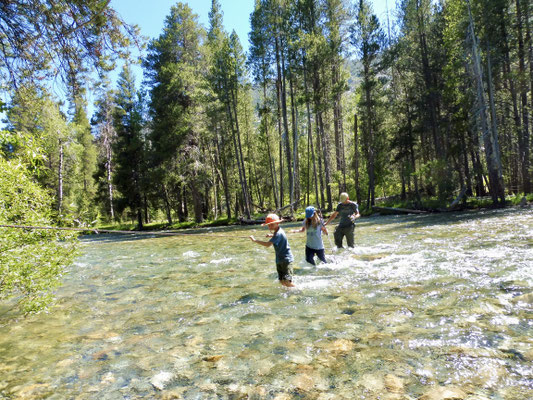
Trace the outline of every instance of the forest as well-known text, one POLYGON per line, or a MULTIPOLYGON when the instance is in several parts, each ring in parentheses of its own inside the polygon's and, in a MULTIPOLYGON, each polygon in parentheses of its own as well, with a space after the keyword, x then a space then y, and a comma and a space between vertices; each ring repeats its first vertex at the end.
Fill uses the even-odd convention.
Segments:
MULTIPOLYGON (((531 193, 533 74, 532 6, 528 0, 401 0, 387 15, 385 23, 376 17, 369 0, 257 0, 250 18, 249 51, 245 53, 237 34, 225 29, 219 0, 212 0, 208 26, 202 26, 188 4, 177 2, 170 10, 159 38, 144 38, 115 12, 108 1, 43 1, 28 3, 19 0, 0 4, 0 20, 3 128, 0 135, 1 163, 17 164, 17 170, 50 197, 49 221, 64 226, 85 226, 132 221, 139 229, 148 223, 163 222, 168 226, 189 222, 248 220, 272 210, 291 215, 311 203, 327 212, 335 207, 340 192, 346 192, 368 213, 380 198, 395 198, 411 209, 445 207, 460 194, 462 200, 488 197, 493 206, 504 206, 508 196, 531 193), (142 84, 136 87, 132 66, 142 64, 142 84), (88 115, 88 93, 96 100, 93 115, 88 115), (66 94, 60 100, 52 88, 60 85, 66 94), (121 73, 115 83, 110 74, 119 67, 121 73)), ((3 219, 21 223, 14 214, 3 219)))

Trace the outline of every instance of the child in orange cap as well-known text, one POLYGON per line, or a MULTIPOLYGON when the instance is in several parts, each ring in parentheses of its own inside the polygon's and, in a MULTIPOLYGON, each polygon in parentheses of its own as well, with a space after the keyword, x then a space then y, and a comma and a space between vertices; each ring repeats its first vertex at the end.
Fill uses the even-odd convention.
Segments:
POLYGON ((266 236, 272 238, 268 241, 263 241, 255 239, 253 235, 249 238, 254 242, 267 247, 274 246, 276 257, 276 264, 279 280, 282 285, 288 287, 294 287, 292 281, 293 269, 291 264, 294 259, 288 241, 287 237, 283 229, 278 225, 283 221, 275 214, 269 214, 266 218, 265 223, 261 225, 268 227, 272 233, 266 236))

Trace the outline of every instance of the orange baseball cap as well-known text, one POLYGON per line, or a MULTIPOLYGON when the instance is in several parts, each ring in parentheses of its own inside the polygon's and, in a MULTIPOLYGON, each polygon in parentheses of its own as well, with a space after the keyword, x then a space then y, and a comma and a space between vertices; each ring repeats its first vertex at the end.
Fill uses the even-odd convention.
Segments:
POLYGON ((265 220, 265 223, 262 224, 262 226, 269 225, 275 223, 279 223, 283 221, 281 220, 277 214, 268 214, 265 220))

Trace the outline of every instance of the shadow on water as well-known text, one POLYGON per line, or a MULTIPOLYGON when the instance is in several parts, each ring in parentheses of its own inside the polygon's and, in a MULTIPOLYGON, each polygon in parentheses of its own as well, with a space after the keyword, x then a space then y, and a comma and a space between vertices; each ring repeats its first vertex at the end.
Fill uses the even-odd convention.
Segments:
MULTIPOLYGON (((167 231, 153 232, 133 231, 125 233, 117 232, 104 232, 87 234, 79 236, 80 241, 86 243, 124 242, 151 239, 174 238, 195 239, 199 237, 208 237, 212 235, 214 238, 231 239, 231 233, 238 231, 253 231, 259 228, 267 233, 267 229, 259 224, 255 225, 234 225, 218 227, 212 227, 184 229, 177 231, 167 231)), ((283 226, 290 226, 290 223, 283 226)))
POLYGON ((89 244, 92 243, 112 243, 116 242, 116 243, 132 241, 151 239, 159 236, 153 235, 130 233, 100 233, 96 234, 84 235, 79 237, 80 242, 89 244))

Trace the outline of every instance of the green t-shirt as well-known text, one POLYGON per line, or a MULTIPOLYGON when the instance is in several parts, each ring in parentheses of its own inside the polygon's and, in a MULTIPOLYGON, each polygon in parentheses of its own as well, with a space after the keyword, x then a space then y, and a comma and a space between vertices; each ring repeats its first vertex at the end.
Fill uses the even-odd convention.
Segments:
POLYGON ((353 223, 349 216, 359 213, 357 203, 350 201, 349 200, 347 204, 339 203, 336 209, 340 217, 339 227, 348 227, 353 225, 353 223))

